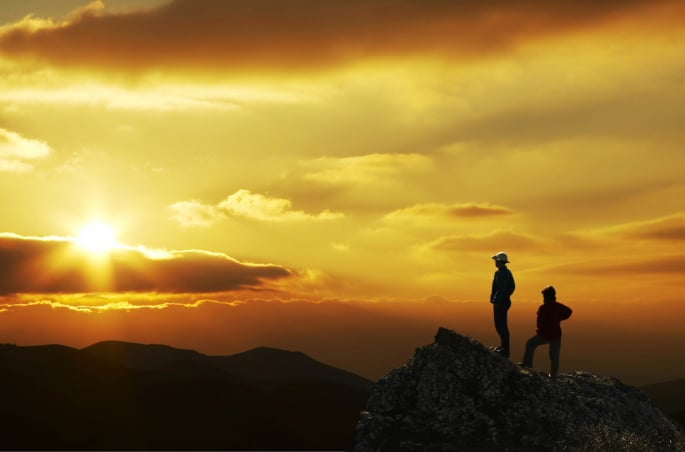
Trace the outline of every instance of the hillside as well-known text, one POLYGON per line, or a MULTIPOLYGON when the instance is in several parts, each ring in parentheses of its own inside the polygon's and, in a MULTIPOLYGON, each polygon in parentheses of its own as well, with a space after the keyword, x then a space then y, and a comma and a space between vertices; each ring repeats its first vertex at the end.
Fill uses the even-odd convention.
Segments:
POLYGON ((111 341, 95 344, 80 350, 58 345, 30 346, 0 345, 0 386, 11 389, 0 405, 0 435, 3 449, 28 450, 62 449, 79 450, 180 450, 274 450, 338 450, 350 447, 356 421, 367 400, 371 382, 355 375, 320 363, 300 353, 262 348, 226 357, 207 356, 191 350, 181 350, 163 345, 146 345, 111 341))

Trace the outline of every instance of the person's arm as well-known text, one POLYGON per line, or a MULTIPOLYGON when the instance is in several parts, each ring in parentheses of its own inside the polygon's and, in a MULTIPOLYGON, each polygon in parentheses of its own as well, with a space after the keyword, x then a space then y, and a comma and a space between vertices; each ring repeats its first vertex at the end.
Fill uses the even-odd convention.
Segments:
POLYGON ((573 312, 572 309, 562 304, 559 306, 561 307, 560 312, 560 320, 565 320, 569 318, 573 312))

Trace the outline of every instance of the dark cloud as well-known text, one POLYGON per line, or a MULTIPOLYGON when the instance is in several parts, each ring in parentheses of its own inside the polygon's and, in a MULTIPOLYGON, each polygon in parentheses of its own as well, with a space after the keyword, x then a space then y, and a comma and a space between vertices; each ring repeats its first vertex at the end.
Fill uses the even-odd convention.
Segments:
POLYGON ((466 204, 464 205, 454 206, 449 208, 446 213, 450 216, 458 218, 467 217, 485 217, 506 215, 510 215, 513 213, 510 209, 503 207, 486 205, 472 204, 466 204))
POLYGON ((627 226, 620 230, 619 235, 629 238, 669 241, 685 241, 685 213, 679 213, 674 215, 667 217, 647 222, 639 223, 627 226))
POLYGON ((11 235, 0 235, 0 294, 23 293, 78 293, 102 291, 165 292, 218 292, 245 289, 257 289, 266 285, 268 280, 276 280, 294 275, 289 270, 276 265, 258 265, 239 262, 224 255, 200 251, 173 251, 166 253, 163 258, 153 257, 143 250, 131 248, 117 248, 107 254, 96 255, 85 250, 71 240, 56 238, 27 238, 11 235))
POLYGON ((675 255, 671 256, 659 257, 644 260, 640 262, 627 263, 623 265, 610 266, 607 270, 619 273, 640 274, 650 273, 661 274, 672 274, 681 276, 685 275, 685 255, 675 255))
POLYGON ((620 87, 607 87, 587 98, 577 98, 551 105, 542 106, 534 101, 489 115, 460 121, 444 132, 446 140, 525 144, 543 141, 566 140, 570 135, 587 137, 608 136, 621 136, 635 138, 657 134, 660 138, 681 142, 685 136, 681 123, 683 113, 682 98, 678 90, 682 83, 682 74, 685 69, 684 63, 664 65, 661 72, 651 71, 649 77, 653 82, 657 76, 658 82, 646 89, 644 84, 636 80, 627 79, 620 87), (615 88, 620 90, 620 96, 616 94, 615 88))
POLYGON ((175 0, 156 9, 125 14, 108 14, 91 7, 74 14, 68 23, 38 27, 25 23, 8 28, 0 38, 0 51, 7 56, 44 60, 59 65, 117 68, 133 70, 164 68, 191 69, 229 68, 238 69, 319 67, 373 57, 395 56, 410 53, 474 56, 510 48, 522 41, 584 28, 625 15, 639 15, 644 7, 671 2, 664 0, 559 1, 545 2, 538 0, 476 2, 465 0, 175 0))

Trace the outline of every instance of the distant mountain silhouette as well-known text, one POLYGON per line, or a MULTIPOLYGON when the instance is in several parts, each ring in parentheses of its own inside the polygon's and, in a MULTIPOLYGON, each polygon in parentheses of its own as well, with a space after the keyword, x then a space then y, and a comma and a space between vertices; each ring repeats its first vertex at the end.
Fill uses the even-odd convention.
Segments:
POLYGON ((209 357, 193 350, 183 350, 160 344, 143 344, 115 341, 103 341, 81 349, 81 353, 95 360, 131 369, 150 370, 162 368, 180 362, 199 362, 206 361, 209 357))
POLYGON ((163 345, 152 345, 107 341, 80 350, 60 345, 28 346, 0 345, 0 383, 4 396, 0 403, 0 448, 19 450, 113 450, 236 450, 340 450, 350 448, 359 412, 364 409, 372 383, 361 377, 316 361, 302 353, 266 348, 259 348, 230 356, 207 356, 192 350, 182 350, 163 345))
POLYGON ((643 386, 639 388, 648 395, 654 402, 656 406, 669 415, 685 427, 685 378, 676 380, 643 386))
POLYGON ((338 383, 369 391, 372 383, 368 380, 355 374, 321 363, 300 352, 295 352, 261 346, 238 354, 226 356, 207 356, 192 350, 177 349, 164 345, 152 344, 148 345, 114 341, 104 341, 85 348, 81 352, 97 359, 132 369, 148 370, 161 369, 182 364, 218 369, 247 378, 263 381, 304 380, 318 380, 338 383))

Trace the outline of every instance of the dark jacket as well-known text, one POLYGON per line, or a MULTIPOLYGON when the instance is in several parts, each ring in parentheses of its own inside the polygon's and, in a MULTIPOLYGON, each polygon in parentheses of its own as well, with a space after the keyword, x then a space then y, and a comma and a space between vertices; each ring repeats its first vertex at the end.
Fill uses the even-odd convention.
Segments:
POLYGON ((553 340, 560 339, 562 334, 560 324, 560 322, 569 318, 573 311, 568 307, 555 301, 548 301, 539 307, 537 314, 537 334, 542 336, 549 341, 553 340))
POLYGON ((515 289, 515 283, 514 278, 511 272, 508 268, 503 266, 496 271, 493 279, 491 297, 490 296, 491 303, 498 304, 510 304, 511 300, 510 298, 515 289))

